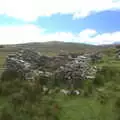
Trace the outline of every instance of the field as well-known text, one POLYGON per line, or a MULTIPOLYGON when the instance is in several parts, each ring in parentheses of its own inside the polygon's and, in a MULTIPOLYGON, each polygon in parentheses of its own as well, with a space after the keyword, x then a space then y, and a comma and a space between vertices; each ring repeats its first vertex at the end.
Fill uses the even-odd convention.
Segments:
POLYGON ((112 110, 113 108, 112 109, 112 105, 113 104, 109 103, 106 105, 101 105, 97 100, 96 102, 95 98, 86 98, 78 97, 76 98, 75 98, 71 100, 64 101, 62 105, 63 107, 63 112, 61 116, 61 120, 88 120, 88 119, 91 120, 113 120, 115 119, 115 115, 112 110))
POLYGON ((4 52, 0 52, 0 74, 3 70, 3 68, 5 60, 8 54, 9 53, 4 52))
MULTIPOLYGON (((93 94, 89 96, 82 95, 78 96, 65 96, 61 94, 56 94, 55 98, 54 96, 55 101, 60 105, 61 109, 59 116, 59 119, 62 120, 118 120, 120 119, 119 115, 120 111, 115 112, 115 104, 116 100, 120 97, 120 84, 119 80, 120 74, 119 75, 104 83, 104 85, 100 85, 100 86, 93 85, 93 94)), ((119 73, 120 71, 120 61, 115 59, 114 52, 114 50, 105 52, 104 50, 105 54, 104 57, 101 62, 97 63, 95 63, 96 66, 101 67, 106 66, 118 68, 117 72, 119 73), (112 54, 108 55, 109 52, 112 54)), ((8 51, 1 50, 0 53, 0 68, 3 68, 3 65, 5 61, 6 56, 10 53, 16 52, 14 51, 16 50, 11 51, 7 50, 8 51)), ((6 106, 10 107, 9 103, 8 102, 8 97, 6 96, 2 96, 1 94, 0 99, 0 112, 4 106, 6 106)), ((20 120, 28 119, 30 118, 26 118, 22 117, 18 119, 15 120, 20 120)), ((18 116, 19 111, 17 111, 16 113, 18 116)), ((53 53, 52 55, 56 54, 57 53, 53 53)), ((0 119, 3 120, 8 120, 6 119, 0 119)), ((14 120, 15 119, 8 119, 10 120, 14 120)), ((38 120, 37 118, 33 120, 38 120)), ((46 120, 50 120, 48 119, 43 119, 46 120)), ((109 78, 105 78, 103 79, 107 79, 109 78)), ((57 120, 57 119, 58 118, 54 119, 57 120)), ((0 113, 1 115, 1 111, 0 113)))

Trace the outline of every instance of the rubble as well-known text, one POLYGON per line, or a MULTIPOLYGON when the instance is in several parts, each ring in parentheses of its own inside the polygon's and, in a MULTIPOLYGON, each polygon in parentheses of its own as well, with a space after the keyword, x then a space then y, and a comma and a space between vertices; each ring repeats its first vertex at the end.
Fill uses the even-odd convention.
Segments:
POLYGON ((90 60, 86 57, 82 56, 78 56, 78 57, 74 59, 75 60, 69 62, 63 66, 60 66, 60 68, 56 70, 55 76, 57 80, 59 77, 59 81, 60 81, 68 85, 68 88, 75 88, 80 87, 81 82, 84 80, 89 79, 87 78, 91 79, 95 79, 94 78, 96 71, 96 69, 91 67, 89 64, 88 60, 89 61, 90 60))
POLYGON ((33 51, 29 49, 24 49, 26 50, 21 50, 21 51, 15 54, 8 55, 8 57, 6 59, 5 68, 6 68, 4 72, 4 74, 9 72, 8 71, 14 72, 18 78, 22 79, 31 80, 35 78, 38 75, 34 73, 39 73, 41 69, 41 67, 45 65, 49 60, 50 62, 50 58, 46 56, 42 56, 36 52, 33 51))
MULTIPOLYGON (((5 67, 6 68, 4 72, 3 73, 3 78, 6 76, 8 76, 7 73, 13 73, 17 75, 14 77, 24 80, 31 80, 40 79, 44 79, 43 81, 48 79, 52 76, 54 76, 54 77, 56 84, 59 84, 59 82, 63 84, 67 84, 69 89, 70 88, 79 87, 79 84, 80 86, 82 80, 91 79, 93 79, 95 75, 96 71, 96 69, 90 66, 89 61, 90 63, 90 57, 89 57, 82 55, 78 56, 73 58, 68 55, 62 55, 64 54, 54 57, 52 57, 44 56, 36 52, 29 49, 24 49, 26 50, 22 50, 14 54, 9 55, 6 60, 5 67), (56 80, 60 80, 61 81, 56 81, 56 80)), ((44 81, 43 84, 45 83, 44 81)), ((10 81, 10 78, 9 79, 10 81)))

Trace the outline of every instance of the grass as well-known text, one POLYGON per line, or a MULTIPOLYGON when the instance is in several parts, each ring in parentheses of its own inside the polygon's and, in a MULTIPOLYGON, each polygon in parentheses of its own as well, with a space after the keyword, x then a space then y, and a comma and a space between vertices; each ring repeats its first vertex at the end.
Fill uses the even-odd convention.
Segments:
MULTIPOLYGON (((106 104, 104 105, 100 104, 100 103, 97 99, 96 101, 96 97, 82 97, 82 96, 70 98, 71 97, 61 96, 58 95, 56 99, 57 99, 62 108, 60 116, 60 120, 115 120, 115 113, 113 111, 113 106, 114 108, 113 104, 114 105, 112 100, 106 104)), ((4 97, 0 97, 0 104, 1 108, 7 104, 7 96, 6 98, 4 97)))
POLYGON ((112 105, 114 104, 109 103, 105 105, 101 105, 99 101, 97 101, 94 97, 90 98, 80 97, 75 97, 77 98, 69 99, 61 101, 62 109, 62 111, 60 119, 63 120, 114 120, 115 115, 112 111, 112 105))
POLYGON ((0 107, 7 102, 6 99, 7 101, 7 97, 0 96, 0 107))
MULTIPOLYGON (((99 101, 95 100, 97 99, 93 97, 76 97, 72 98, 61 96, 60 96, 56 99, 60 99, 58 101, 61 106, 62 110, 60 116, 60 120, 115 120, 115 113, 113 111, 113 102, 111 101, 108 103, 104 105, 101 105, 99 101)), ((0 97, 0 106, 1 106, 0 108, 2 108, 2 106, 6 105, 7 97, 6 98, 4 97, 0 97)))
MULTIPOLYGON (((106 84, 98 89, 104 89, 103 93, 100 93, 103 95, 104 93, 109 94, 109 98, 107 103, 105 104, 101 104, 99 100, 97 100, 97 96, 99 96, 99 93, 98 93, 92 97, 76 97, 72 99, 68 98, 64 98, 61 100, 61 104, 63 109, 61 116, 61 120, 118 120, 117 117, 118 116, 114 110, 114 103, 118 96, 120 96, 120 82, 118 81, 110 81, 108 83, 104 83, 106 84)), ((118 68, 118 71, 120 71, 120 60, 116 60, 112 50, 112 54, 109 53, 109 55, 105 54, 105 56, 103 58, 102 62, 98 63, 96 63, 96 66, 100 67, 107 66, 115 68, 118 68)), ((62 99, 62 97, 60 98, 62 99)))
POLYGON ((3 67, 3 65, 8 54, 12 53, 14 52, 2 51, 0 49, 0 67, 3 67))
MULTIPOLYGON (((99 100, 97 99, 99 95, 100 94, 96 92, 96 94, 90 97, 79 96, 73 97, 64 96, 59 94, 57 94, 56 98, 55 98, 57 102, 61 105, 61 109, 60 120, 117 120, 116 117, 116 113, 113 111, 114 107, 114 103, 116 99, 116 96, 120 96, 120 82, 119 84, 114 82, 115 81, 110 81, 107 83, 105 83, 105 85, 98 88, 98 89, 102 89, 104 90, 102 94, 102 96, 104 92, 113 94, 113 97, 111 96, 106 104, 101 104, 99 100), (116 89, 117 87, 117 91, 116 89), (118 89, 119 87, 119 91, 118 89)), ((109 56, 105 55, 102 62, 95 64, 99 67, 108 66, 113 66, 119 68, 120 68, 120 61, 119 61, 115 59, 114 58, 113 54, 109 54, 109 56)), ((0 66, 1 68, 3 64, 8 53, 8 51, 6 52, 1 51, 0 54, 0 66)), ((0 111, 3 106, 7 104, 8 98, 6 97, 0 96, 0 111)), ((49 52, 44 52, 47 54, 51 56, 53 56, 57 53, 49 52)), ((25 118, 22 116, 24 119, 27 119, 27 117, 25 118)), ((107 54, 109 53, 108 51, 107 54)))
POLYGON ((10 52, 0 51, 0 75, 2 73, 4 64, 6 58, 9 53, 10 52))
POLYGON ((7 55, 6 53, 0 52, 0 74, 1 74, 3 70, 2 70, 5 60, 5 59, 7 55))

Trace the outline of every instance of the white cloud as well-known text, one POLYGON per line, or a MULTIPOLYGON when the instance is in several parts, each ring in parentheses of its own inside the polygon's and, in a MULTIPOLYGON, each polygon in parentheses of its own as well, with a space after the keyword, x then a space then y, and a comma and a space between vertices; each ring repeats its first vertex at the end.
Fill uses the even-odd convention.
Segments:
POLYGON ((120 42, 120 31, 118 32, 109 33, 99 34, 95 37, 94 38, 90 38, 89 44, 91 40, 91 43, 96 44, 110 44, 116 42, 120 42))
POLYGON ((63 32, 49 33, 45 33, 45 29, 37 27, 37 26, 29 24, 21 26, 5 26, 1 27, 0 25, 0 44, 14 44, 19 43, 34 42, 38 42, 55 41, 73 42, 85 43, 94 44, 96 45, 101 44, 110 44, 116 42, 120 42, 120 31, 111 33, 105 33, 101 34, 97 33, 97 31, 90 29, 86 29, 77 34, 74 34, 70 32, 63 32))
POLYGON ((19 43, 30 42, 36 40, 38 40, 41 33, 42 34, 44 31, 44 29, 41 29, 33 25, 25 25, 21 26, 0 26, 0 44, 8 44, 19 43))
POLYGON ((103 44, 111 44, 115 42, 120 42, 120 31, 111 33, 104 33, 100 34, 96 32, 96 31, 91 29, 90 31, 90 28, 88 33, 88 28, 87 30, 83 30, 83 31, 79 33, 79 37, 76 38, 76 42, 78 42, 78 41, 82 43, 87 43, 96 45, 103 44), (80 34, 83 33, 85 34, 80 34))
POLYGON ((0 26, 0 44, 13 44, 20 43, 35 42, 43 42, 56 40, 57 41, 63 41, 67 40, 65 41, 69 40, 68 41, 75 36, 72 33, 66 32, 67 33, 63 32, 58 32, 51 34, 47 34, 43 33, 45 32, 45 29, 41 28, 38 28, 37 26, 29 24, 25 25, 19 26, 0 26))
POLYGON ((88 38, 86 37, 91 37, 97 34, 98 33, 94 30, 90 29, 86 29, 82 31, 81 31, 79 35, 81 37, 88 38))
POLYGON ((54 14, 60 13, 61 14, 72 14, 74 19, 81 17, 85 17, 91 14, 91 13, 103 11, 108 10, 120 10, 120 0, 0 0, 0 14, 6 14, 6 15, 21 19, 25 20, 26 21, 32 21, 36 20, 39 16, 50 16, 54 14))

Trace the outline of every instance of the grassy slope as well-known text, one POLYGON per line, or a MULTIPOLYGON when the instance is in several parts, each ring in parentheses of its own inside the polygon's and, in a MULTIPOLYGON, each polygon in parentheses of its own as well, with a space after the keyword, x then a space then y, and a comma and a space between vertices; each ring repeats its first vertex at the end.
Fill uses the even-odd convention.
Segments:
MULTIPOLYGON (((62 106, 62 110, 61 117, 60 115, 61 120, 114 120, 115 115, 113 111, 112 112, 113 101, 111 101, 105 105, 101 105, 99 101, 95 100, 97 99, 93 97, 82 97, 70 98, 62 96, 59 96, 58 99, 60 103, 62 106)), ((120 61, 117 61, 115 60, 111 57, 106 57, 105 55, 104 60, 104 62, 96 65, 101 66, 108 65, 115 66, 120 66, 120 61)), ((9 50, 7 51, 2 51, 4 50, 0 51, 0 64, 2 65, 6 56, 9 52, 9 50)), ((7 98, 0 97, 0 105, 4 105, 7 98)), ((50 51, 48 48, 42 47, 44 48, 39 48, 44 51, 44 50, 48 49, 47 53, 48 52, 50 51)), ((56 47, 51 50, 51 53, 52 53, 54 49, 61 50, 56 47)), ((13 52, 12 50, 11 52, 13 52)), ((73 52, 73 49, 72 50, 73 52)), ((118 93, 119 95, 119 92, 118 93)))
POLYGON ((62 102, 63 111, 61 116, 61 120, 114 120, 115 114, 113 114, 112 109, 112 105, 113 104, 109 103, 105 105, 102 105, 97 101, 93 98, 88 98, 78 97, 76 98, 75 98, 71 100, 71 99, 63 101, 62 102))
POLYGON ((41 52, 41 53, 50 55, 54 55, 59 53, 61 49, 62 50, 63 50, 67 52, 75 52, 79 53, 83 52, 87 51, 86 52, 98 50, 96 49, 100 48, 95 46, 89 45, 76 43, 72 43, 56 42, 46 42, 44 43, 32 43, 22 44, 16 45, 18 49, 19 48, 31 48, 41 52))
POLYGON ((61 49, 62 50, 63 50, 67 52, 74 52, 78 53, 85 52, 85 51, 88 52, 97 50, 100 47, 94 47, 96 46, 82 44, 72 43, 56 42, 47 42, 45 43, 28 43, 24 44, 12 45, 5 45, 5 48, 0 48, 0 68, 3 67, 3 64, 7 55, 11 53, 13 53, 22 48, 30 48, 40 52, 43 54, 44 54, 48 55, 53 56, 59 53, 61 49))
MULTIPOLYGON (((96 97, 86 97, 88 98, 82 97, 77 97, 73 99, 64 99, 61 103, 63 107, 63 111, 64 111, 61 116, 61 120, 92 120, 115 120, 116 115, 117 114, 113 112, 114 105, 114 101, 116 96, 120 96, 120 90, 116 91, 113 90, 112 87, 111 83, 108 83, 104 86, 100 88, 106 90, 103 92, 108 92, 113 94, 115 96, 112 98, 110 98, 108 103, 104 105, 100 104, 100 102, 96 100, 96 97), (109 89, 104 89, 109 86, 107 85, 111 85, 109 89)), ((95 65, 99 66, 103 66, 107 65, 111 66, 118 67, 120 68, 120 61, 114 59, 114 54, 110 53, 112 54, 108 57, 107 55, 104 56, 103 61, 104 62, 95 65)), ((120 84, 116 84, 115 82, 115 85, 120 87, 120 84)), ((114 84, 114 81, 113 82, 114 84)))

